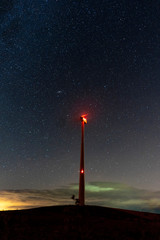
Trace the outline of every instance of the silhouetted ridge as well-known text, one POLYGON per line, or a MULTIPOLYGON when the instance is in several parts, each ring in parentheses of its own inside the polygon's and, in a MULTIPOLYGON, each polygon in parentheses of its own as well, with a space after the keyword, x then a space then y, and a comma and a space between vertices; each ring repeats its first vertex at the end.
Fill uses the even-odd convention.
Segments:
POLYGON ((160 239, 160 215, 156 214, 124 210, 93 206, 85 206, 81 207, 77 206, 55 206, 51 207, 43 207, 34 209, 10 211, 0 211, 0 239, 3 240, 7 239, 8 240, 42 240, 75 239, 73 240, 82 239, 90 240, 92 239, 96 240, 111 239, 148 239, 160 239))

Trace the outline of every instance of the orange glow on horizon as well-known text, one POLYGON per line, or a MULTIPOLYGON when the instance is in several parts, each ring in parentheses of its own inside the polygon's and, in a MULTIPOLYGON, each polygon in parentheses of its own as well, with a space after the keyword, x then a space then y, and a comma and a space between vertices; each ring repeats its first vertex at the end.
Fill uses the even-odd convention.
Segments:
POLYGON ((12 198, 14 199, 10 200, 6 198, 7 199, 5 199, 2 201, 0 201, 0 211, 16 210, 26 209, 27 208, 32 208, 33 206, 31 202, 31 204, 29 203, 23 203, 23 201, 16 199, 12 198))

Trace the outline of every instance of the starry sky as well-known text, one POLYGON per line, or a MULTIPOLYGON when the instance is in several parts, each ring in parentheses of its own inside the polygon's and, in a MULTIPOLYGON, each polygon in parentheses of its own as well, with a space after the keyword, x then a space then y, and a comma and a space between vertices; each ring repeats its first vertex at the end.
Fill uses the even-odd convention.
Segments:
POLYGON ((160 15, 160 1, 93 0, 0 0, 0 135, 0 190, 47 189, 51 190, 72 184, 77 184, 79 180, 79 170, 81 127, 79 118, 81 114, 87 113, 88 123, 85 127, 85 166, 87 183, 103 184, 114 183, 131 186, 137 189, 145 189, 149 191, 159 191, 160 151, 160 15))

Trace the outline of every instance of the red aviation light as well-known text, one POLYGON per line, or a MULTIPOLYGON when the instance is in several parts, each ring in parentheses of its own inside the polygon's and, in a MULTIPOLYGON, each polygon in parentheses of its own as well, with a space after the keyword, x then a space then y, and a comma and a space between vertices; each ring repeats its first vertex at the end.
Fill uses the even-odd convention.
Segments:
POLYGON ((87 114, 83 115, 80 117, 81 121, 85 123, 86 124, 87 124, 87 120, 86 115, 87 114))
POLYGON ((81 174, 85 173, 84 172, 83 168, 81 171, 81 174))
POLYGON ((83 119, 83 120, 85 124, 87 124, 87 120, 84 116, 83 119))

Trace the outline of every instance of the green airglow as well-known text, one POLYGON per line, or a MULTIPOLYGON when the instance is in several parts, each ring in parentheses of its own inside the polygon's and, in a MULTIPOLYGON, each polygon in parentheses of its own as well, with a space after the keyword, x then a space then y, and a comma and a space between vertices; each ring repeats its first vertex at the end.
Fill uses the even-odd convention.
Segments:
MULTIPOLYGON (((116 190, 114 188, 110 187, 103 187, 92 185, 86 185, 85 188, 86 191, 93 192, 100 192, 111 191, 116 190)), ((77 190, 79 187, 78 185, 74 186, 73 185, 73 189, 77 190)))

